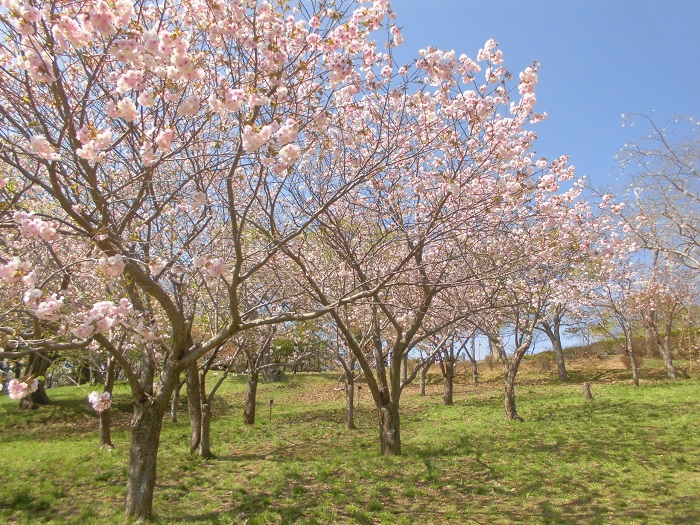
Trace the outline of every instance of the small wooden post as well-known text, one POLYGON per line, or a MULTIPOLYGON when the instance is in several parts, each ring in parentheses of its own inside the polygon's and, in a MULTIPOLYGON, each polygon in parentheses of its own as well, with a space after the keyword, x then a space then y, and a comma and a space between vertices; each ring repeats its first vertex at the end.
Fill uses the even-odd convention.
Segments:
POLYGON ((585 381, 582 385, 584 398, 587 400, 592 400, 593 398, 591 391, 591 387, 590 383, 586 382, 585 381))
POLYGON ((360 401, 360 397, 361 385, 358 384, 357 387, 357 403, 359 407, 360 401))
POLYGON ((272 417, 272 411, 273 403, 273 399, 270 399, 269 404, 269 419, 271 423, 272 417))

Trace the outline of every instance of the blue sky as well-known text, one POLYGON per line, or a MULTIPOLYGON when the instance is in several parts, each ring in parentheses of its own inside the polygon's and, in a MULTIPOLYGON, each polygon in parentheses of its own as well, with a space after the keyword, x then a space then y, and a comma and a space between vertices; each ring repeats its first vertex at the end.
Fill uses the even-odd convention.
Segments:
POLYGON ((403 27, 404 43, 400 49, 400 59, 407 62, 421 49, 429 45, 466 54, 475 59, 478 50, 488 38, 495 38, 504 54, 506 68, 516 74, 536 60, 541 63, 536 111, 548 112, 548 120, 534 127, 539 136, 537 153, 552 158, 564 153, 569 154, 579 176, 587 175, 596 186, 615 185, 616 169, 615 154, 628 142, 641 137, 646 129, 641 122, 636 126, 621 126, 621 113, 652 113, 660 123, 676 115, 700 118, 700 0, 393 0, 392 6, 398 14, 397 24, 403 27))

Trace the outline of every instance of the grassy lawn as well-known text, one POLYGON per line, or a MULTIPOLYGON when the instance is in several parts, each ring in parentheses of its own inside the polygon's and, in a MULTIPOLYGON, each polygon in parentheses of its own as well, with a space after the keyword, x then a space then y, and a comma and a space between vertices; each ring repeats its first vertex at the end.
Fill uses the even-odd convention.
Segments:
MULTIPOLYGON (((442 406, 438 378, 434 376, 427 397, 418 396, 417 386, 408 388, 402 399, 403 457, 380 457, 375 415, 365 389, 361 390, 355 431, 344 429, 343 393, 337 390, 336 375, 297 374, 278 384, 260 384, 258 422, 252 428, 242 424, 244 377, 229 379, 215 403, 212 436, 215 460, 202 460, 187 453, 189 428, 184 404, 177 424, 166 421, 162 435, 154 510, 157 524, 400 523, 553 524, 700 524, 700 380, 663 381, 651 370, 639 390, 629 385, 624 372, 599 374, 576 371, 571 384, 558 385, 550 372, 524 372, 518 390, 518 409, 526 422, 504 422, 501 385, 495 372, 486 374, 484 383, 473 387, 463 376, 455 388, 455 406, 442 406), (594 401, 583 400, 579 380, 593 380, 594 401), (274 400, 271 422, 268 409, 270 398, 274 400)), ((122 385, 115 393, 114 451, 98 450, 98 419, 86 403, 87 392, 74 387, 49 390, 54 405, 23 413, 3 395, 0 402, 0 523, 120 523, 127 474, 129 395, 122 385)))

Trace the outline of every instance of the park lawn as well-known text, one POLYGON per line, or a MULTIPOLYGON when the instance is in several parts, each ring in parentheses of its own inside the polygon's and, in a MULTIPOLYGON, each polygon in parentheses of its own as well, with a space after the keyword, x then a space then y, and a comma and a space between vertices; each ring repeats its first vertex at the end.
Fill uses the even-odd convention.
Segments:
MULTIPOLYGON (((344 429, 343 394, 333 374, 296 374, 283 383, 259 385, 257 425, 241 424, 245 377, 228 379, 215 402, 212 438, 215 460, 204 460, 188 454, 189 425, 183 403, 178 423, 166 422, 162 433, 154 508, 156 524, 400 523, 663 524, 700 523, 700 380, 674 382, 648 379, 636 390, 618 373, 593 382, 594 401, 584 401, 579 382, 561 385, 552 380, 551 373, 524 373, 518 389, 518 409, 525 422, 504 422, 501 385, 496 374, 485 374, 485 383, 473 386, 463 376, 455 388, 455 405, 442 406, 439 379, 433 375, 426 398, 418 395, 417 386, 409 386, 402 399, 402 457, 380 457, 376 418, 365 388, 360 391, 355 431, 344 429)), ((126 387, 120 384, 115 392, 113 440, 115 451, 98 449, 98 419, 86 402, 87 391, 74 387, 49 390, 54 405, 23 413, 5 396, 0 401, 0 523, 120 523, 127 474, 129 399, 126 387)), ((597 377, 578 372, 574 379, 597 377)))

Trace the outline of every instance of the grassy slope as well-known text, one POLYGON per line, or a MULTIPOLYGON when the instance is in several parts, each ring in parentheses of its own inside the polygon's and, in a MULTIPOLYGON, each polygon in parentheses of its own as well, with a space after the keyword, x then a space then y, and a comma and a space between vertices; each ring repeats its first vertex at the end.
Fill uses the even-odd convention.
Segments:
MULTIPOLYGON (((485 383, 474 388, 463 377, 456 389, 456 405, 441 406, 440 386, 436 376, 427 397, 418 396, 416 387, 409 387, 403 398, 402 429, 404 456, 387 458, 379 456, 376 421, 365 389, 361 391, 355 432, 343 429, 343 393, 335 390, 335 376, 291 375, 287 383, 260 385, 258 423, 250 428, 241 424, 244 379, 231 379, 214 406, 213 448, 218 458, 208 461, 187 455, 188 424, 183 406, 181 422, 164 424, 155 501, 157 523, 545 523, 570 524, 649 523, 700 523, 700 381, 646 381, 638 390, 621 381, 626 372, 576 372, 578 379, 594 379, 594 402, 584 402, 579 384, 557 385, 549 374, 524 370, 518 390, 519 411, 526 422, 504 422, 501 389, 496 372, 485 372, 485 383), (271 397, 274 401, 271 423, 267 406, 271 397)), ((119 523, 127 471, 129 404, 124 386, 116 393, 115 452, 102 451, 96 448, 98 421, 85 404, 86 393, 74 387, 49 391, 56 404, 31 412, 21 412, 3 396, 0 404, 0 523, 119 523)))

